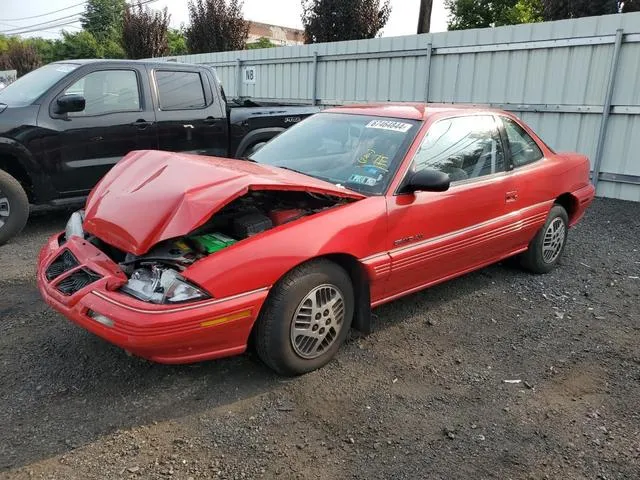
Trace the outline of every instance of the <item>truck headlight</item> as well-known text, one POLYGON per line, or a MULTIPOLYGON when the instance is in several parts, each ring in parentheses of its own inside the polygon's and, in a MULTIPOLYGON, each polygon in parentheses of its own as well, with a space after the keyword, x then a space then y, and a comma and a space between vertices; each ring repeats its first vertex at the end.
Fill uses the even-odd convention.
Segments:
POLYGON ((153 266, 150 268, 139 268, 133 272, 128 282, 120 288, 122 291, 143 301, 158 304, 172 304, 202 300, 210 298, 208 294, 186 280, 180 276, 178 272, 172 269, 153 266))

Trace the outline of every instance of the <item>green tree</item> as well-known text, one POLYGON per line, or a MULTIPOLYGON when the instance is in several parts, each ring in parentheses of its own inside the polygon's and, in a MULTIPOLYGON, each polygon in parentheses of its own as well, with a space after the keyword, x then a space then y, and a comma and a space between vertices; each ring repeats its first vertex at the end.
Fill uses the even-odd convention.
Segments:
POLYGON ((61 60, 91 58, 102 58, 103 50, 94 36, 88 31, 84 30, 76 33, 71 33, 64 31, 62 32, 63 38, 56 43, 55 50, 55 58, 61 60))
POLYGON ((189 10, 190 24, 185 31, 188 49, 192 53, 202 53, 223 51, 240 50, 244 49, 248 36, 249 24, 243 18, 242 10, 243 4, 241 0, 190 0, 188 6, 189 10))
POLYGON ((272 48, 277 46, 277 45, 271 42, 268 38, 264 37, 260 37, 256 42, 246 44, 246 49, 251 49, 272 48))
POLYGON ((183 31, 179 29, 169 29, 168 34, 168 41, 169 55, 184 55, 188 53, 186 38, 183 31))
POLYGON ((98 42, 103 42, 109 39, 119 40, 121 37, 124 13, 126 5, 126 0, 88 0, 81 21, 82 27, 87 31, 93 35, 98 42))
POLYGON ((545 20, 556 20, 610 14, 616 13, 618 10, 617 0, 543 0, 544 10, 544 16, 545 20))
POLYGON ((448 26, 449 30, 459 30, 475 28, 485 28, 506 25, 537 22, 542 21, 543 6, 540 0, 445 0, 445 4, 450 12, 448 26))
POLYGON ((7 40, 7 47, 5 52, 0 55, 0 70, 16 70, 18 77, 26 74, 42 65, 42 59, 33 45, 30 45, 16 38, 7 40))
POLYGON ((128 5, 125 11, 123 29, 123 44, 127 54, 128 58, 136 59, 156 57, 162 56, 167 54, 169 50, 168 43, 168 27, 170 19, 167 8, 165 8, 161 11, 154 11, 147 7, 143 7, 139 0, 136 6, 128 5))
POLYGON ((26 39, 23 42, 34 47, 38 54, 41 57, 43 65, 55 61, 59 59, 56 57, 56 52, 55 41, 38 37, 26 39))
POLYGON ((302 0, 303 13, 302 18, 305 34, 305 43, 313 43, 374 38, 387 23, 391 11, 390 0, 352 0, 348 1, 340 0, 302 0))

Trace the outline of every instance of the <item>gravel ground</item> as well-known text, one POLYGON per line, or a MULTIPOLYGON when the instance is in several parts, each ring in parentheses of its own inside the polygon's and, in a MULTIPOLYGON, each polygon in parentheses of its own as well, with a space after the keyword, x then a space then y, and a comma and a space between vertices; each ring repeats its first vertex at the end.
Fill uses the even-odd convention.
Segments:
POLYGON ((597 199, 583 222, 572 233, 561 267, 545 277, 529 275, 508 264, 493 266, 377 309, 373 335, 351 338, 327 368, 292 380, 276 377, 251 354, 192 366, 171 367, 152 364, 131 357, 66 321, 43 304, 34 283, 34 258, 47 235, 63 227, 67 213, 36 216, 18 239, 0 249, 0 478, 21 479, 202 479, 206 478, 367 479, 483 479, 639 479, 640 472, 640 214, 639 204, 597 199))

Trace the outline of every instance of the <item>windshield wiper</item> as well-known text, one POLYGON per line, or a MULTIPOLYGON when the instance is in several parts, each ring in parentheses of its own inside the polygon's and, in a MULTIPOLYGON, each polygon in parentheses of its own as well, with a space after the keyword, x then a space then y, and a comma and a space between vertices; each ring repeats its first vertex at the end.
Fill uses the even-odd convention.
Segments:
POLYGON ((291 168, 292 167, 282 166, 276 165, 276 168, 279 168, 287 170, 300 174, 308 176, 311 176, 301 171, 291 168))

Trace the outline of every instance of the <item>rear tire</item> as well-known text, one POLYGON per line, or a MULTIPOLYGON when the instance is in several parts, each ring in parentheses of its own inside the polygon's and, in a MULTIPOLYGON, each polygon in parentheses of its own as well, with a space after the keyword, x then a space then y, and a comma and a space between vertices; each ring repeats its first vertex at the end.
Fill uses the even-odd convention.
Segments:
POLYGON ((254 330, 254 339, 257 352, 264 363, 281 375, 290 376, 299 375, 321 368, 332 359, 349 333, 354 311, 354 295, 352 283, 346 271, 336 264, 327 260, 316 260, 297 267, 280 280, 273 289, 262 310, 254 330))
POLYGON ((528 249, 520 258, 521 265, 534 273, 541 274, 547 273, 553 270, 557 265, 561 257, 565 247, 568 233, 569 223, 568 215, 564 207, 558 205, 554 205, 550 212, 546 222, 542 228, 530 243, 528 249))
POLYGON ((10 239, 21 232, 25 226, 27 222, 29 214, 29 201, 26 193, 18 181, 13 177, 0 169, 0 245, 4 244, 10 239))

